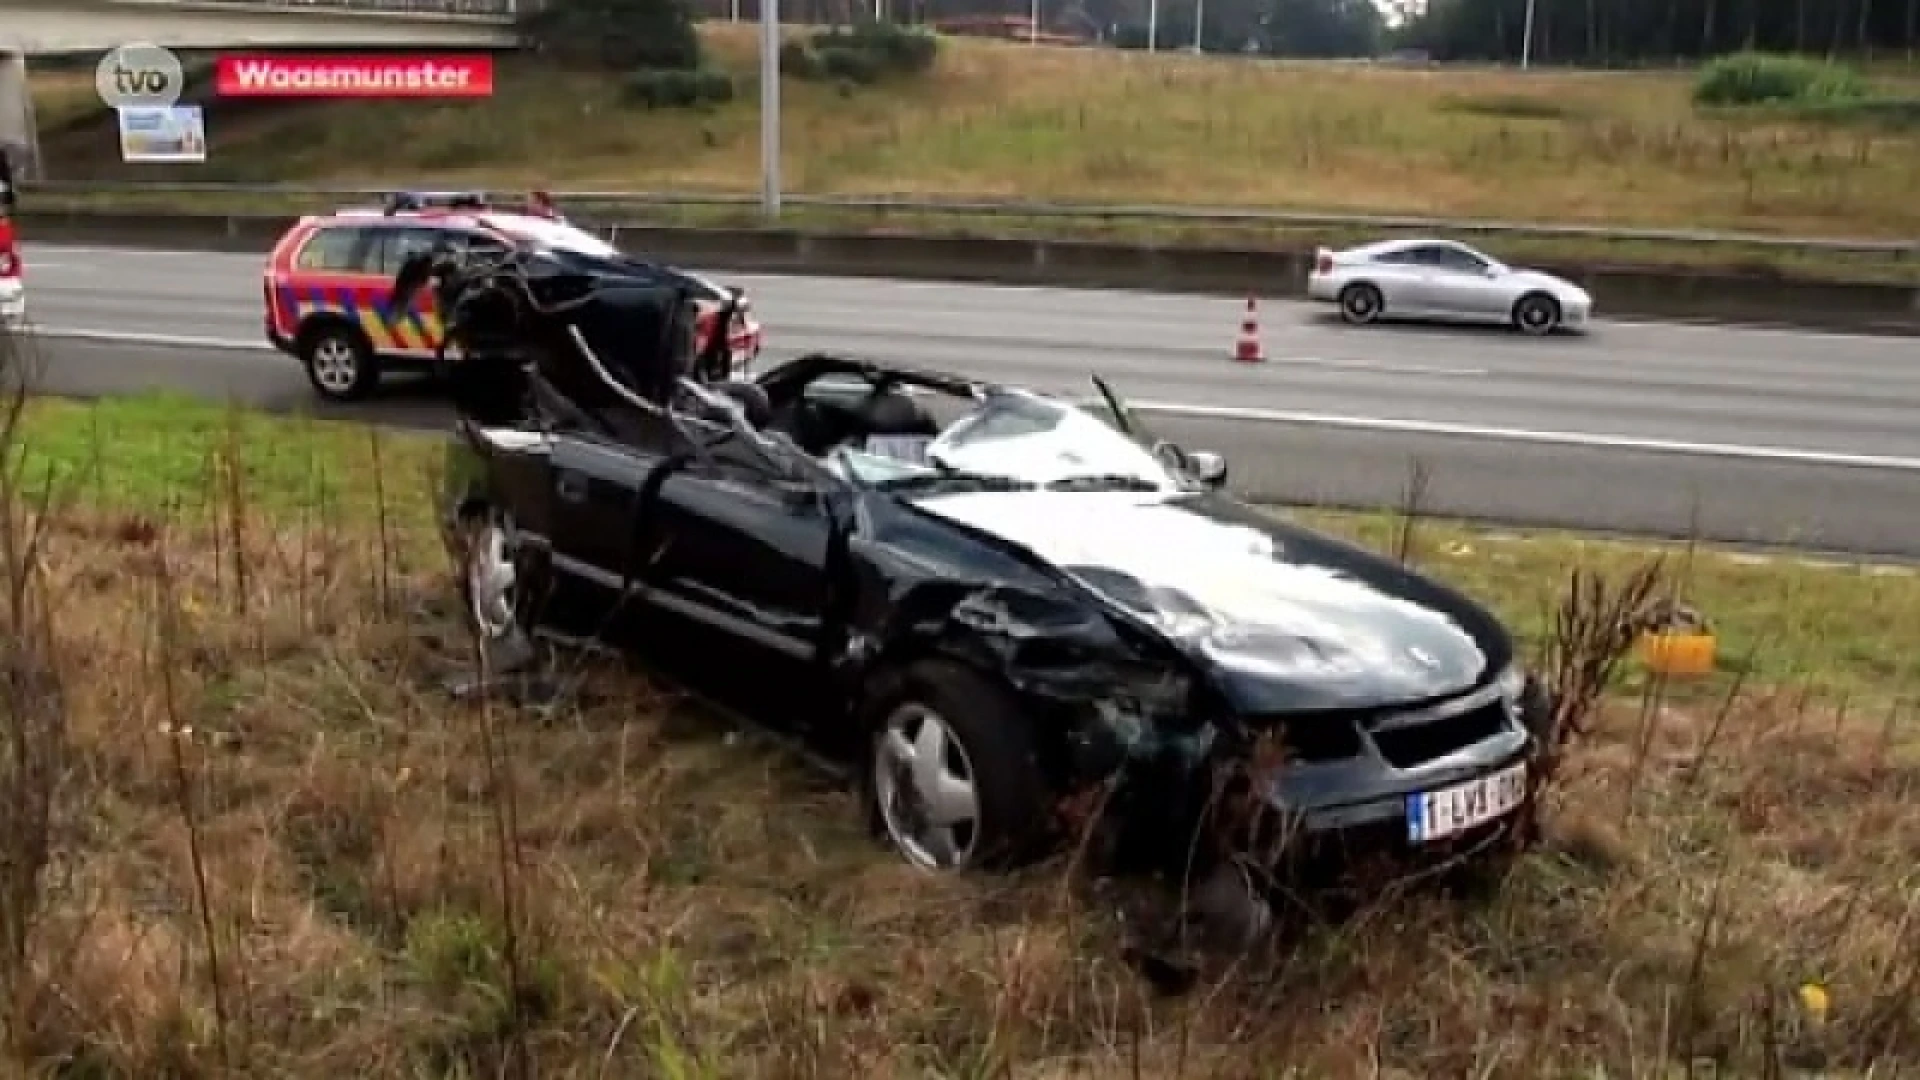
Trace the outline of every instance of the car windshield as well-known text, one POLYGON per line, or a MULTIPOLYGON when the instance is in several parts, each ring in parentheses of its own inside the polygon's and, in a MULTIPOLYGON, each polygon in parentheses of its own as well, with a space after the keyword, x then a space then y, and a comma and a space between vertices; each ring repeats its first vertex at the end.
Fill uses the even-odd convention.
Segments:
POLYGON ((971 484, 1002 489, 1050 488, 1055 489, 1173 491, 1190 489, 1193 483, 1132 438, 1073 404, 1018 390, 992 390, 977 407, 946 428, 913 457, 849 448, 834 452, 840 466, 862 484, 897 489, 971 484))

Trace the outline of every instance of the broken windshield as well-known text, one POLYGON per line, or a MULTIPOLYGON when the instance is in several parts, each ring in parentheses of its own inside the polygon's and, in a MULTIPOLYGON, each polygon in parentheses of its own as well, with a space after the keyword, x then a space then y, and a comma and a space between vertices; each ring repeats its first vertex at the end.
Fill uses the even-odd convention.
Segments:
POLYGON ((1179 491, 1193 488, 1193 483, 1138 442, 1073 404, 1018 390, 994 390, 979 405, 928 442, 917 460, 860 450, 837 451, 843 467, 859 482, 891 488, 943 488, 942 478, 961 484, 1083 490, 1179 491))

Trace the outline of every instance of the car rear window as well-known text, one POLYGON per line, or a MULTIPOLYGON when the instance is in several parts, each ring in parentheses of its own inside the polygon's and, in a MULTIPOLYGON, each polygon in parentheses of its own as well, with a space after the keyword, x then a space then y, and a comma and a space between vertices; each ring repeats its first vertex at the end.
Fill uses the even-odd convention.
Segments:
POLYGON ((366 270, 365 259, 369 246, 361 244, 366 228, 350 226, 325 226, 315 231, 301 248, 295 260, 295 268, 301 270, 327 272, 362 272, 366 270))
POLYGON ((405 261, 411 257, 433 251, 436 246, 453 238, 451 231, 430 227, 383 228, 379 237, 377 271, 386 275, 396 275, 405 261))

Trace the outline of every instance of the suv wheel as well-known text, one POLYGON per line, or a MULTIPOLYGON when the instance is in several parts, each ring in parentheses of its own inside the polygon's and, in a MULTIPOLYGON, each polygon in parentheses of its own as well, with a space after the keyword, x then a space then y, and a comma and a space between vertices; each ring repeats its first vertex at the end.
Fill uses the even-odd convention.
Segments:
POLYGON ((1012 868, 1032 859, 1044 846, 1049 798, 1029 728, 1018 704, 1006 689, 964 667, 944 661, 924 661, 909 668, 897 689, 879 702, 862 784, 871 824, 904 859, 922 869, 941 872, 1012 868))
POLYGON ((364 336, 346 325, 330 324, 317 327, 302 336, 298 352, 313 388, 324 398, 335 401, 352 401, 366 398, 377 387, 380 375, 376 359, 364 336))

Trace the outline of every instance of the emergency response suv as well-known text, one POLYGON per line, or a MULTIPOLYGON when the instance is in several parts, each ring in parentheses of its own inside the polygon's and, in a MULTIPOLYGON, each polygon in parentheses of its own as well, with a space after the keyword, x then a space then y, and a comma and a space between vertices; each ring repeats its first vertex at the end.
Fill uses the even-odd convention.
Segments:
MULTIPOLYGON (((351 208, 301 218, 271 249, 264 272, 265 330, 271 344, 301 361, 316 392, 323 398, 342 401, 366 398, 387 371, 433 372, 443 326, 431 290, 422 290, 401 310, 390 304, 390 292, 399 268, 410 256, 444 246, 482 256, 530 244, 603 256, 621 255, 614 246, 564 221, 541 193, 513 207, 495 203, 480 193, 399 193, 380 209, 351 208)), ((727 332, 733 366, 739 375, 749 371, 761 348, 761 329, 743 292, 684 270, 658 266, 661 277, 692 285, 700 313, 696 332, 701 346, 707 345, 730 295, 740 297, 727 332)))
POLYGON ((19 255, 13 223, 4 216, 0 216, 0 327, 15 329, 24 327, 26 319, 26 303, 22 263, 19 255))
POLYGON ((17 193, 14 187, 12 170, 4 147, 0 147, 0 328, 14 329, 24 326, 26 311, 23 269, 19 253, 14 214, 17 203, 17 193))

